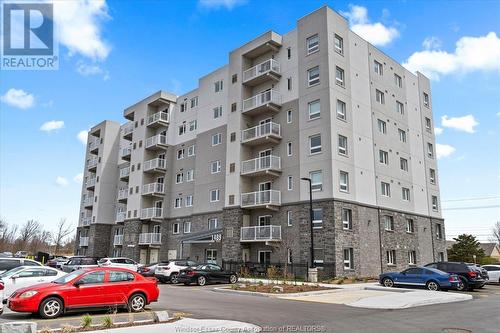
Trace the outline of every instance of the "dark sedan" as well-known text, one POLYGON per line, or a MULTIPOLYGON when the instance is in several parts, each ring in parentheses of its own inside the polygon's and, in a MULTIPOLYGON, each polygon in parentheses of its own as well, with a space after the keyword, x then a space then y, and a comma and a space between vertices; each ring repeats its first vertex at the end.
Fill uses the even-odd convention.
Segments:
POLYGON ((180 270, 178 278, 178 282, 186 285, 190 285, 191 283, 195 283, 200 286, 202 286, 208 283, 235 283, 238 281, 238 277, 236 273, 232 271, 227 271, 223 270, 220 266, 213 264, 203 264, 193 268, 191 268, 180 270))

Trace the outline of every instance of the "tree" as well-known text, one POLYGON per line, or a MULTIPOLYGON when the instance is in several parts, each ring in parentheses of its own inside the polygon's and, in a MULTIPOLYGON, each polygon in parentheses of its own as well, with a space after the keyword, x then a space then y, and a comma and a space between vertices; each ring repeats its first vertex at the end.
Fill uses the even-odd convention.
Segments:
POLYGON ((73 228, 68 224, 66 223, 66 219, 61 219, 59 222, 56 230, 52 237, 55 247, 54 251, 54 255, 58 255, 58 254, 60 250, 63 245, 63 242, 67 236, 71 234, 73 232, 73 228))
POLYGON ((492 230, 493 233, 493 237, 495 242, 500 245, 500 221, 497 221, 494 226, 492 230))
POLYGON ((33 220, 29 220, 21 227, 20 232, 20 241, 24 243, 28 243, 29 242, 40 232, 41 228, 41 226, 38 221, 33 220))
POLYGON ((448 250, 448 259, 451 261, 470 262, 474 262, 474 254, 476 257, 476 262, 479 262, 485 255, 484 250, 480 247, 480 243, 476 239, 476 237, 472 235, 463 234, 453 239, 457 242, 448 250))

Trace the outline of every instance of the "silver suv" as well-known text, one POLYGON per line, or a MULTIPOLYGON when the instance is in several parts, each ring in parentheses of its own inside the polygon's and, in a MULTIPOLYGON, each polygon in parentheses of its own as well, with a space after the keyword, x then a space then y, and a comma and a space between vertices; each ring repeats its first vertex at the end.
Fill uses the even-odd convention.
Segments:
POLYGON ((186 259, 179 259, 177 260, 173 260, 159 264, 156 268, 155 272, 155 276, 160 282, 165 283, 169 281, 173 284, 178 283, 178 277, 179 271, 191 267, 195 267, 200 264, 192 260, 186 259))

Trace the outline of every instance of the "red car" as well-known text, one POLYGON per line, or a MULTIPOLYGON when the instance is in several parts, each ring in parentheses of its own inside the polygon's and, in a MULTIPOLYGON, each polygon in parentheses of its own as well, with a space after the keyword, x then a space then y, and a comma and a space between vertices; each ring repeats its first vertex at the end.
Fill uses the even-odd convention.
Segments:
POLYGON ((145 278, 138 273, 127 269, 119 268, 103 268, 99 267, 74 271, 50 283, 40 284, 16 290, 7 301, 8 308, 12 311, 38 313, 44 318, 55 318, 65 312, 83 310, 116 307, 124 307, 133 312, 142 311, 147 304, 158 301, 159 291, 156 278, 145 278))

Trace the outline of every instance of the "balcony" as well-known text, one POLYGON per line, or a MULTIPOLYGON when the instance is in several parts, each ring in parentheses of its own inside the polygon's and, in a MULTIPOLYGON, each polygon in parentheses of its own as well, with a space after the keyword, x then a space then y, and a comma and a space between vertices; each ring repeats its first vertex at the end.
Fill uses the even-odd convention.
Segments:
POLYGON ((161 219, 163 216, 163 209, 161 208, 152 207, 150 208, 145 208, 141 210, 141 219, 161 219))
POLYGON ((165 172, 166 170, 166 161, 165 159, 155 158, 144 162, 143 168, 143 172, 149 173, 160 172, 165 172))
POLYGON ((163 196, 165 193, 165 187, 163 183, 151 183, 143 185, 142 190, 142 195, 144 195, 163 196))
POLYGON ((92 218, 91 216, 87 217, 82 217, 81 220, 81 224, 83 227, 90 226, 92 218))
POLYGON ((243 84, 249 86, 255 86, 260 84, 266 81, 271 80, 277 82, 281 78, 280 69, 280 64, 276 60, 272 59, 267 60, 258 64, 243 72, 243 84))
POLYGON ((160 111, 162 112, 158 112, 151 115, 147 118, 147 126, 150 127, 155 128, 163 126, 163 127, 167 127, 169 123, 169 114, 166 112, 160 111))
POLYGON ((92 157, 87 160, 87 166, 89 170, 93 170, 96 169, 98 162, 98 157, 92 157))
POLYGON ((128 123, 123 127, 123 138, 127 140, 132 140, 133 131, 134 127, 132 122, 128 123))
POLYGON ((161 233, 143 233, 139 234, 139 245, 160 245, 161 243, 161 233))
POLYGON ((132 149, 132 147, 130 146, 126 147, 121 148, 120 155, 120 157, 124 160, 130 161, 132 149))
POLYGON ((274 90, 268 90, 256 95, 249 98, 243 101, 243 108, 242 113, 248 115, 254 115, 265 112, 276 113, 281 109, 282 101, 281 94, 274 90))
POLYGON ((118 202, 122 202, 127 201, 128 195, 128 189, 120 189, 118 192, 117 196, 117 200, 118 202))
POLYGON ((92 177, 94 178, 89 178, 86 182, 86 188, 89 189, 93 189, 95 187, 96 181, 96 177, 92 177))
POLYGON ((124 211, 120 211, 116 213, 116 220, 115 220, 117 223, 124 222, 124 221, 126 218, 126 212, 124 211))
POLYGON ((167 139, 166 135, 163 135, 159 134, 161 135, 156 135, 148 138, 146 139, 145 148, 148 149, 165 149, 168 147, 167 143, 167 139))
POLYGON ((119 173, 121 181, 122 180, 128 180, 130 173, 130 167, 124 167, 126 168, 121 168, 119 173))
POLYGON ((266 53, 271 52, 277 52, 282 45, 282 36, 273 31, 268 31, 249 43, 249 47, 245 46, 247 51, 241 55, 247 58, 252 59, 256 58, 266 53))
POLYGON ((83 206, 86 207, 92 206, 94 201, 93 195, 83 199, 83 206))
POLYGON ((92 153, 96 152, 98 150, 99 144, 99 139, 95 139, 92 141, 90 141, 89 146, 89 151, 92 153))
POLYGON ((123 234, 119 235, 114 235, 113 245, 115 246, 119 246, 123 245, 123 234))
POLYGON ((247 193, 241 193, 241 207, 250 209, 255 208, 266 208, 276 210, 276 207, 281 205, 281 192, 277 190, 268 190, 264 191, 259 191, 247 193))
POLYGON ((281 226, 273 225, 266 225, 264 226, 258 226, 242 227, 240 235, 240 242, 262 242, 281 241, 281 226))
POLYGON ((80 247, 84 247, 88 246, 89 242, 89 238, 88 236, 86 237, 80 237, 79 241, 79 245, 80 247))
POLYGON ((246 176, 251 176, 270 175, 276 177, 280 176, 281 170, 281 160, 279 156, 265 156, 249 160, 243 161, 241 167, 241 175, 246 176))
POLYGON ((265 123, 242 131, 242 144, 253 145, 257 145, 265 143, 273 143, 277 144, 282 139, 281 134, 280 125, 276 123, 270 122, 269 123, 265 123))

